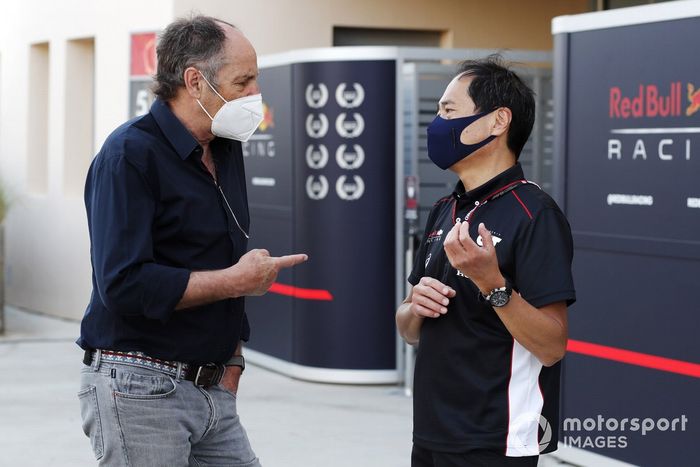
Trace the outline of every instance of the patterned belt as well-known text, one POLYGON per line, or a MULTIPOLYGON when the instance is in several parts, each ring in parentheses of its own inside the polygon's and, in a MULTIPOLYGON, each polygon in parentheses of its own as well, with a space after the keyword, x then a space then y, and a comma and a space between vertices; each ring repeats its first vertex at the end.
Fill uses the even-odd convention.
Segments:
MULTIPOLYGON (((180 378, 185 380, 192 381, 196 386, 207 387, 218 384, 221 380, 225 371, 225 365, 210 363, 198 366, 172 361, 163 360, 151 357, 141 352, 135 351, 118 351, 100 350, 100 360, 137 366, 155 370, 166 374, 172 377, 178 377, 178 368, 180 378)), ((93 361, 97 358, 98 351, 85 350, 83 361, 84 365, 91 365, 93 361)))

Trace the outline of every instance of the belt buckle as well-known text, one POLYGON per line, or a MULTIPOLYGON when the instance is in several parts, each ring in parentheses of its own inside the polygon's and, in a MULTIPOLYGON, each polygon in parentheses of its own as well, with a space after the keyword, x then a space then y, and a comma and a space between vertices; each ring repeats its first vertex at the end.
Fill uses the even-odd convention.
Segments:
POLYGON ((194 380, 194 385, 202 387, 206 387, 214 385, 220 382, 224 372, 224 367, 225 366, 213 363, 208 363, 198 367, 196 376, 194 380))

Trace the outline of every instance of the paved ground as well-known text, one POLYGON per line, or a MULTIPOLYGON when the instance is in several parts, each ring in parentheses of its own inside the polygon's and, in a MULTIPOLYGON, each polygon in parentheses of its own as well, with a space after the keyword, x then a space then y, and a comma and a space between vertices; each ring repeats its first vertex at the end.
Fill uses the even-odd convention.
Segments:
MULTIPOLYGON (((395 386, 370 387, 316 384, 294 380, 250 365, 245 374, 238 397, 240 415, 247 429, 254 448, 266 467, 404 467, 409 465, 411 430, 411 400, 403 396, 395 386)), ((0 467, 74 467, 95 465, 87 438, 82 434, 76 394, 82 353, 73 342, 78 331, 79 324, 6 308, 7 334, 0 338, 0 467)), ((540 465, 561 465, 555 458, 541 460, 540 465)))

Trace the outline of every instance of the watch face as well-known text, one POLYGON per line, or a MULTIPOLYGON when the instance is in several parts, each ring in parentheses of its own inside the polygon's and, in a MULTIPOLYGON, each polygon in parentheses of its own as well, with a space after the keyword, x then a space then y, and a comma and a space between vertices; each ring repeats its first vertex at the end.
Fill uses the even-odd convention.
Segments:
POLYGON ((501 307, 507 304, 510 299, 510 295, 507 291, 503 291, 499 290, 492 293, 490 300, 491 305, 495 307, 501 307))

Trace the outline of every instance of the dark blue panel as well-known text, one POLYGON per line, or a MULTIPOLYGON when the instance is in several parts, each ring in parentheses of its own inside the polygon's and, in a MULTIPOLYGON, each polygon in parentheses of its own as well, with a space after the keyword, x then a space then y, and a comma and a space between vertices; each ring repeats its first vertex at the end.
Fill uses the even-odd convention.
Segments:
MULTIPOLYGON (((679 255, 691 255, 700 259, 700 209, 687 207, 687 198, 700 198, 700 133, 672 133, 676 131, 696 131, 700 126, 700 109, 692 113, 687 87, 700 88, 700 62, 695 60, 700 18, 690 19, 577 33, 572 34, 570 40, 567 165, 567 210, 574 233, 603 233, 610 238, 624 237, 638 243, 636 250, 641 253, 653 251, 659 240, 677 244, 674 251, 679 255), (647 195, 653 197, 652 206, 608 204, 609 194, 647 195), (673 88, 673 115, 666 116, 654 115, 656 99, 648 99, 648 95, 670 96, 673 88), (627 97, 632 108, 642 86, 643 99, 636 101, 642 112, 640 116, 622 116, 622 101, 627 97), (646 134, 619 134, 614 131, 662 128, 662 133, 646 134), (621 148, 619 161, 615 152, 609 160, 608 146, 612 140, 620 141, 621 148), (663 139, 669 142, 662 147, 663 157, 659 156, 659 144, 663 139), (640 154, 643 145, 647 159, 640 154), (634 151, 637 144, 639 152, 635 159, 634 151), (661 159, 666 155, 671 156, 670 160, 661 159)), ((608 240, 600 238, 597 245, 604 246, 608 240)))
MULTIPOLYGON (((250 203, 251 222, 249 248, 265 248, 276 256, 293 253, 292 234, 292 110, 290 93, 291 83, 291 66, 281 66, 261 70, 259 81, 266 109, 266 119, 248 143, 243 144, 247 176, 248 196, 250 203), (274 179, 274 185, 269 184, 274 179)), ((246 308, 251 328, 250 348, 284 360, 291 360, 293 344, 293 299, 270 293, 262 297, 250 297, 246 299, 246 308)), ((278 279, 280 283, 293 284, 294 269, 282 271, 278 279)))
POLYGON ((562 421, 560 432, 560 442, 577 447, 576 442, 600 443, 606 447, 587 450, 637 465, 647 467, 690 466, 698 464, 691 454, 700 436, 700 411, 696 398, 700 391, 700 380, 687 377, 569 353, 564 368, 564 383, 562 396, 562 421), (633 418, 639 418, 640 425, 644 419, 650 419, 664 427, 664 418, 670 422, 674 419, 678 420, 673 431, 671 425, 664 432, 656 428, 642 436, 641 430, 632 431, 631 424, 633 418), (597 422, 599 415, 606 421, 610 419, 618 420, 618 427, 611 423, 610 427, 595 427, 591 430, 581 429, 571 429, 566 419, 577 418, 583 422, 591 417, 597 422), (628 419, 624 430, 620 429, 624 418, 628 419), (681 423, 684 416, 686 420, 684 431, 681 423))
MULTIPOLYGON (((568 90, 564 131, 566 158, 566 211, 573 230, 575 245, 574 269, 578 301, 569 313, 571 339, 697 364, 700 356, 697 286, 700 269, 700 131, 700 63, 695 58, 700 18, 573 33, 568 36, 566 82, 559 84, 568 90)), ((570 352, 564 367, 562 418, 646 419, 664 423, 662 419, 686 418, 685 430, 655 430, 643 436, 640 432, 603 429, 570 431, 564 422, 561 435, 565 443, 582 437, 601 443, 600 437, 611 437, 597 446, 578 446, 638 465, 693 465, 693 460, 687 457, 692 442, 700 437, 699 378, 615 361, 570 352)))
POLYGON ((298 64, 294 66, 294 106, 296 131, 295 148, 295 217, 295 247, 310 254, 309 265, 295 271, 298 287, 329 290, 334 301, 298 301, 295 310, 295 363, 318 367, 356 369, 395 369, 394 290, 395 198, 395 61, 352 61, 298 64), (328 161, 318 154, 310 162, 306 160, 307 150, 318 151, 322 143, 328 152, 328 161), (325 94, 328 100, 318 108, 308 105, 307 88, 312 94, 311 104, 320 105, 325 94), (345 125, 338 129, 338 120, 344 112, 347 116, 345 125), (340 145, 347 146, 339 162, 336 156, 340 145), (338 87, 344 84, 346 93, 338 99, 338 87), (365 125, 359 135, 357 124, 365 125), (309 114, 312 120, 308 129, 309 114))
POLYGON ((339 369, 395 369, 394 289, 395 117, 395 61, 352 61, 311 63, 269 68, 261 71, 260 82, 264 100, 269 109, 266 128, 258 131, 251 142, 245 145, 252 224, 250 245, 254 248, 267 248, 275 255, 301 252, 309 254, 310 260, 305 264, 281 273, 278 283, 328 292, 333 300, 313 300, 271 294, 246 300, 252 329, 251 348, 288 361, 308 366, 339 369), (345 121, 337 119, 345 112, 345 121))

